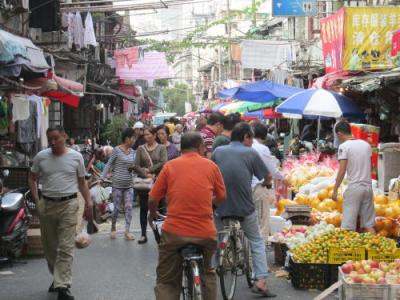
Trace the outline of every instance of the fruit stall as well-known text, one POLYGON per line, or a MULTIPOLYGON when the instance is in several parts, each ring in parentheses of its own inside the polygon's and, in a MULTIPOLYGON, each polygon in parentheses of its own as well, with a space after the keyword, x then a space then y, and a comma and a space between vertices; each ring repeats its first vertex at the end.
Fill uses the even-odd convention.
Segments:
POLYGON ((400 251, 397 247, 397 240, 400 236, 400 199, 390 199, 377 189, 377 185, 374 181, 374 200, 376 215, 376 228, 377 234, 352 232, 340 229, 342 218, 343 193, 347 186, 346 178, 339 189, 337 201, 332 200, 335 179, 338 168, 338 162, 334 159, 319 160, 317 154, 309 154, 297 159, 289 159, 283 163, 283 171, 293 193, 292 199, 282 199, 277 202, 275 216, 286 219, 291 207, 299 207, 306 206, 310 208, 308 225, 299 225, 295 222, 287 223, 283 229, 275 233, 270 240, 274 246, 276 263, 287 268, 293 286, 298 289, 315 289, 324 290, 339 280, 342 286, 339 295, 340 299, 400 299, 400 293, 398 289, 390 286, 399 278, 400 285, 400 275, 394 274, 389 274, 389 271, 400 273, 400 267, 393 269, 394 263, 400 261, 400 251), (356 284, 375 284, 366 290, 372 289, 377 295, 389 295, 388 298, 363 298, 362 294, 356 284), (373 267, 359 268, 359 264, 364 263, 374 261, 373 267), (347 261, 355 262, 355 270, 348 271, 347 261), (367 274, 373 274, 353 278, 357 270, 360 274, 363 270, 367 274), (383 270, 384 276, 376 270, 376 261, 383 270), (389 276, 392 280, 397 275, 396 279, 389 282, 389 276), (398 298, 390 296, 397 294, 398 298), (378 285, 383 287, 379 290, 378 285), (385 267, 390 264, 390 268, 385 267), (375 279, 373 283, 371 277, 375 279))

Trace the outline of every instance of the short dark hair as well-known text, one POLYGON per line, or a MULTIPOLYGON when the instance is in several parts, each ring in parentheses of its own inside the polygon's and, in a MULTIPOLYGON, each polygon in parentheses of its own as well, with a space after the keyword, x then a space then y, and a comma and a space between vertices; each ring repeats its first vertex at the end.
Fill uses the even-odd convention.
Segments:
POLYGON ((132 138, 134 135, 134 131, 131 127, 127 127, 129 128, 125 128, 122 132, 121 135, 121 139, 123 143, 124 143, 127 138, 132 138))
POLYGON ((223 126, 224 130, 228 130, 229 131, 233 130, 234 126, 241 121, 240 114, 236 113, 232 113, 234 114, 230 114, 224 117, 223 126))
POLYGON ((170 131, 168 127, 164 125, 160 125, 156 127, 156 132, 158 132, 160 130, 164 130, 168 136, 170 135, 170 131))
POLYGON ((65 129, 60 125, 56 125, 51 127, 50 127, 46 130, 46 134, 51 133, 49 132, 57 131, 61 133, 65 133, 65 129))
POLYGON ((218 123, 219 123, 223 124, 224 120, 224 116, 221 113, 217 112, 213 112, 209 117, 207 121, 207 124, 210 125, 214 125, 218 123))
POLYGON ((345 121, 339 121, 335 126, 335 133, 337 133, 341 132, 343 134, 350 135, 351 133, 351 126, 349 122, 345 121))
POLYGON ((193 149, 197 149, 203 144, 203 140, 199 132, 192 131, 190 132, 184 133, 181 138, 181 150, 183 151, 193 149))
POLYGON ((260 138, 258 139, 266 140, 266 136, 268 135, 268 126, 258 121, 256 121, 251 124, 252 130, 253 128, 255 138, 260 138))
POLYGON ((157 131, 157 127, 148 127, 143 129, 149 131, 152 135, 156 135, 158 130, 157 131))
POLYGON ((254 137, 254 133, 251 127, 248 123, 244 122, 240 122, 234 126, 231 136, 231 141, 236 141, 243 142, 246 136, 247 135, 251 137, 254 137))

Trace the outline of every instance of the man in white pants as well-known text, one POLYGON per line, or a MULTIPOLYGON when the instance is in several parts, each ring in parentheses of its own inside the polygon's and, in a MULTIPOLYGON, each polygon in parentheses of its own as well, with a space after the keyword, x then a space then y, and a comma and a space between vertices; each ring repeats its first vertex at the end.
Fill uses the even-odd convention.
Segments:
POLYGON ((371 160, 372 150, 370 145, 363 140, 353 139, 351 132, 351 125, 346 121, 339 121, 335 127, 335 131, 338 137, 340 144, 338 151, 339 168, 333 193, 332 199, 336 201, 338 189, 347 172, 348 186, 344 194, 343 209, 343 214, 341 227, 344 229, 355 231, 357 227, 357 220, 360 216, 360 226, 363 231, 375 233, 374 227, 375 223, 375 211, 373 199, 373 194, 371 176, 371 160))

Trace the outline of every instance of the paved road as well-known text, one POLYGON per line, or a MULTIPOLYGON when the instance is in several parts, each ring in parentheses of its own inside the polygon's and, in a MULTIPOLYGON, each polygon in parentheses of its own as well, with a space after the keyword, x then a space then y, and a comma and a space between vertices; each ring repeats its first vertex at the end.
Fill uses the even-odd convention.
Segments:
MULTIPOLYGON (((124 241, 121 230, 117 240, 110 240, 108 233, 102 232, 94 236, 92 244, 85 250, 76 250, 73 273, 73 284, 72 291, 77 300, 154 300, 153 287, 155 280, 155 271, 157 255, 157 247, 149 231, 150 242, 145 245, 138 245, 136 241, 124 241)), ((47 289, 51 282, 46 266, 45 260, 41 258, 25 260, 26 264, 17 264, 11 269, 0 269, 0 300, 55 300, 56 296, 47 293, 47 289), (1 275, 5 271, 12 271, 11 275, 1 275)), ((306 300, 313 299, 319 292, 299 291, 294 290, 288 280, 276 278, 272 275, 269 281, 272 290, 279 295, 276 299, 285 299, 306 300)), ((240 276, 235 299, 239 300, 246 299, 261 299, 249 291, 244 278, 240 276)), ((138 238, 138 209, 135 209, 134 220, 134 231, 138 238)), ((108 230, 109 225, 104 224, 103 230, 108 230)))

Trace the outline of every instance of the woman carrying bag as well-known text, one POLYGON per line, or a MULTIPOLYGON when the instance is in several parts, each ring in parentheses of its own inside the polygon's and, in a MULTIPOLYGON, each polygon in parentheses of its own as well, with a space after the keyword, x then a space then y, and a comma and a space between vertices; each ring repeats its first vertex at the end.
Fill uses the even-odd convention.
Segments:
POLYGON ((148 194, 151 188, 152 183, 161 170, 163 166, 168 160, 166 146, 156 143, 156 136, 157 130, 153 128, 154 129, 145 129, 144 134, 146 142, 144 145, 138 147, 135 162, 135 170, 140 177, 134 181, 134 187, 139 196, 140 204, 140 220, 142 236, 138 242, 139 244, 143 244, 147 242, 147 225, 148 203, 148 194))
POLYGON ((104 169, 101 178, 104 181, 108 176, 110 170, 112 173, 112 194, 114 209, 112 216, 111 239, 116 239, 116 223, 121 203, 123 202, 125 206, 125 240, 133 240, 134 236, 130 232, 130 226, 132 218, 132 213, 134 193, 132 184, 133 180, 133 174, 129 171, 129 166, 133 165, 135 161, 135 155, 132 146, 134 142, 134 132, 132 128, 127 128, 122 131, 121 137, 122 143, 113 149, 111 156, 104 169))

